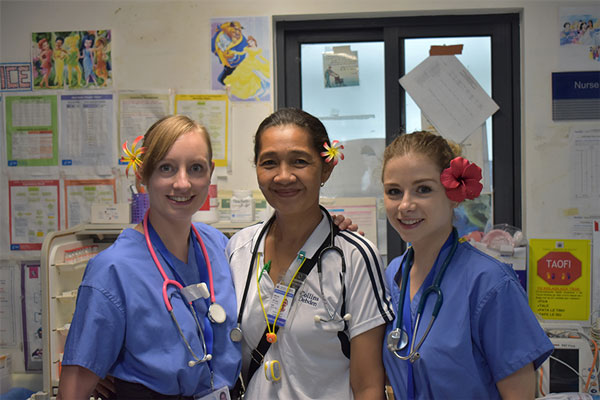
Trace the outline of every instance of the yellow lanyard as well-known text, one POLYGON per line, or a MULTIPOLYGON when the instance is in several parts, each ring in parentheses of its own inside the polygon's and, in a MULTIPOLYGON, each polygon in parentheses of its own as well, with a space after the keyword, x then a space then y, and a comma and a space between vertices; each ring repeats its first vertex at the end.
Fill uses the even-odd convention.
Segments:
POLYGON ((277 336, 275 332, 274 332, 277 320, 282 309, 285 300, 292 284, 300 270, 302 266, 306 260, 305 256, 294 274, 287 287, 282 300, 280 304, 272 326, 269 323, 267 313, 263 303, 261 294, 260 289, 259 279, 260 263, 260 252, 257 258, 257 288, 259 299, 264 316, 267 326, 268 333, 266 335, 267 341, 270 343, 275 343, 277 340, 277 336))

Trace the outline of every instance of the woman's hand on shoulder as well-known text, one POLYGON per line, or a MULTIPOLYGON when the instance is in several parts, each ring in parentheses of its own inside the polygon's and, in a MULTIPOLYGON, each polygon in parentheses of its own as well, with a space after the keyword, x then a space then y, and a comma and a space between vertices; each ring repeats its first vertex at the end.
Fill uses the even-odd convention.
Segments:
POLYGON ((364 232, 363 231, 358 231, 358 225, 353 223, 351 219, 352 218, 347 217, 343 215, 332 214, 331 216, 333 220, 333 223, 341 230, 349 230, 354 232, 358 232, 360 234, 364 236, 364 232))

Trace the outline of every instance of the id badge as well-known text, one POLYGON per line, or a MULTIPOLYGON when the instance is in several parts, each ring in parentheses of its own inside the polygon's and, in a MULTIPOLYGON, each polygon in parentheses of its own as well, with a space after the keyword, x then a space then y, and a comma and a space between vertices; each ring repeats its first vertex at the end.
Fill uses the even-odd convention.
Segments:
POLYGON ((285 326, 288 315, 291 308, 295 292, 295 288, 290 287, 288 291, 287 286, 280 283, 276 285, 268 310, 267 316, 269 323, 273 324, 277 316, 276 325, 281 327, 285 326))
POLYGON ((217 389, 210 393, 204 396, 200 397, 194 397, 194 399, 199 400, 231 400, 231 398, 229 390, 227 386, 224 386, 224 387, 217 389))

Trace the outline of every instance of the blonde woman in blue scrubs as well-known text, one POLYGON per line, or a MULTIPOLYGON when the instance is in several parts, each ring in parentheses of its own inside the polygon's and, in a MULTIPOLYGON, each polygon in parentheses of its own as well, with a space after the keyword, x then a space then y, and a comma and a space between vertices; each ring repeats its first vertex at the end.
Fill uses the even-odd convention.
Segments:
POLYGON ((535 395, 535 371, 552 352, 553 346, 538 323, 528 304, 526 295, 511 267, 484 254, 465 242, 459 241, 452 223, 455 208, 466 198, 475 199, 481 191, 481 169, 458 155, 444 138, 426 132, 400 135, 385 150, 383 168, 384 201, 389 222, 405 241, 412 245, 404 255, 392 260, 386 271, 386 279, 396 314, 395 321, 387 326, 383 354, 384 364, 396 398, 421 399, 533 399, 535 395), (443 299, 437 317, 427 333, 436 303, 436 291, 427 296, 415 336, 418 308, 425 291, 437 282, 443 299), (408 339, 406 346, 402 346, 403 339, 408 339))

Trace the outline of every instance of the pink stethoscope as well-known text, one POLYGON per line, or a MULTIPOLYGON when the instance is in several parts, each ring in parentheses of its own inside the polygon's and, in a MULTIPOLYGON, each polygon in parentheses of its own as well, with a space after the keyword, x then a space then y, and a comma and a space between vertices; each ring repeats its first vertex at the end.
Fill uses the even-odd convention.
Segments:
MULTIPOLYGON (((180 292, 185 289, 178 281, 170 279, 165 272, 153 248, 148 229, 148 211, 144 214, 143 224, 145 240, 153 260, 163 279, 162 294, 165 305, 178 330, 178 331, 193 359, 188 362, 188 366, 192 367, 200 363, 206 362, 212 360, 212 355, 207 353, 207 348, 205 338, 196 313, 192 303, 194 299, 190 300, 187 296, 183 296, 188 308, 192 314, 199 332, 203 349, 204 355, 201 359, 195 354, 183 333, 173 312, 173 307, 167 293, 167 289, 169 285, 174 285, 180 292)), ((204 243, 200 235, 195 226, 191 224, 192 229, 197 240, 201 248, 206 264, 209 278, 210 296, 211 303, 208 310, 208 317, 211 322, 216 323, 223 323, 226 318, 226 313, 223 307, 217 303, 215 299, 212 270, 210 260, 204 243)), ((206 286, 203 282, 195 286, 200 288, 204 287, 204 291, 206 291, 206 286)))

